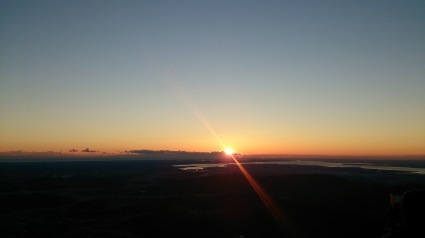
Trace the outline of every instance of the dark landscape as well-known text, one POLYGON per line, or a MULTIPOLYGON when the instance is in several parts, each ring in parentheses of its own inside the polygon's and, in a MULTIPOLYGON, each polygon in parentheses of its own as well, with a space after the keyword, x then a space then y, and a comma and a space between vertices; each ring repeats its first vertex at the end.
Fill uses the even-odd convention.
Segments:
MULTIPOLYGON (((269 194, 281 209, 287 220, 283 227, 276 222, 244 177, 237 166, 222 159, 202 161, 202 165, 224 163, 226 167, 206 167, 202 169, 195 168, 184 170, 182 166, 201 162, 186 160, 69 161, 35 162, 0 162, 0 237, 380 237, 383 231, 389 206, 389 193, 400 194, 412 188, 425 188, 425 175, 394 171, 370 170, 358 168, 334 168, 319 166, 260 164, 244 164, 245 168, 269 194)), ((423 168, 424 162, 412 160, 410 164, 423 168)), ((403 165, 409 162, 386 161, 392 165, 403 165)))

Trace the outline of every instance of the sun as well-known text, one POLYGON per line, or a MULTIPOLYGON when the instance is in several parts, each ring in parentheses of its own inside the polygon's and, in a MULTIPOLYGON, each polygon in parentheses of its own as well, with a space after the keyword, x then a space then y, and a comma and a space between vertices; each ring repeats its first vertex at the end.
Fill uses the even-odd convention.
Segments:
POLYGON ((228 148, 227 148, 223 151, 228 155, 232 155, 234 153, 232 149, 228 148))

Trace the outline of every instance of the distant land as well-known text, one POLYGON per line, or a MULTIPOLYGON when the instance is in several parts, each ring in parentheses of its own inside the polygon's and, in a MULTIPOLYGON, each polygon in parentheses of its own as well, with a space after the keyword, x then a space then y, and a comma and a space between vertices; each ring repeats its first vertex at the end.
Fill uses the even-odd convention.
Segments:
MULTIPOLYGON (((397 202, 390 200, 412 189, 425 189, 425 160, 414 160, 318 159, 240 159, 241 168, 224 154, 218 159, 206 159, 210 153, 200 153, 180 152, 176 154, 158 151, 149 151, 149 157, 136 153, 109 160, 104 157, 76 157, 72 159, 43 160, 42 156, 37 158, 1 160, 0 173, 0 237, 59 237, 63 238, 84 237, 234 237, 318 237, 335 238, 380 237, 392 228, 388 211, 397 212, 397 202), (276 220, 268 208, 270 203, 288 219, 276 220), (181 155, 182 160, 160 159, 149 159, 172 154, 169 158, 176 158, 181 155), (261 196, 255 191, 262 191, 261 196)), ((421 228, 419 237, 425 237, 421 228)))
MULTIPOLYGON (((0 152, 0 160, 11 159, 36 159, 40 158, 45 159, 76 159, 93 158, 116 159, 167 159, 171 160, 178 159, 204 159, 221 157, 226 156, 225 151, 211 151, 207 152, 203 151, 165 150, 140 149, 121 151, 110 153, 93 150, 87 148, 82 150, 72 149, 65 151, 26 151, 20 150, 0 152)), ((425 155, 342 155, 298 154, 246 154, 235 151, 234 155, 241 159, 307 159, 370 159, 401 160, 425 160, 425 155)))

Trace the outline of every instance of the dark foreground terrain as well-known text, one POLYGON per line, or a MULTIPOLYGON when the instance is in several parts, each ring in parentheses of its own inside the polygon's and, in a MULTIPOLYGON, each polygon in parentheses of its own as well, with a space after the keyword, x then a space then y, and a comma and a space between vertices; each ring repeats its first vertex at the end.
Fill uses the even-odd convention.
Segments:
POLYGON ((281 209, 287 220, 283 228, 275 221, 237 167, 231 164, 226 167, 214 167, 197 170, 182 170, 174 165, 197 163, 192 161, 107 161, 33 162, 0 162, 0 237, 270 237, 381 237, 384 228, 390 193, 400 194, 411 188, 425 188, 425 176, 393 171, 384 171, 349 168, 329 168, 313 166, 257 164, 244 165, 247 170, 269 194, 281 209), (284 229, 292 230, 291 234, 284 229))

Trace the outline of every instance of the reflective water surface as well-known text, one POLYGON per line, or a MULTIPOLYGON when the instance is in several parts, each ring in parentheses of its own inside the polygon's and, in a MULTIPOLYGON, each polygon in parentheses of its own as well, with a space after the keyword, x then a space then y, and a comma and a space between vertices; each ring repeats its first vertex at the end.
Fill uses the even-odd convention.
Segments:
MULTIPOLYGON (((371 163, 352 163, 336 162, 303 160, 283 161, 275 160, 277 161, 267 161, 245 162, 241 162, 241 164, 264 164, 287 165, 314 166, 328 167, 335 168, 357 168, 373 170, 378 170, 397 171, 410 173, 417 174, 425 174, 425 168, 421 167, 412 167, 402 166, 386 165, 371 163)), ((182 170, 201 170, 206 168, 221 167, 225 167, 229 165, 235 165, 235 163, 215 163, 211 164, 192 164, 172 165, 179 168, 182 170)))

